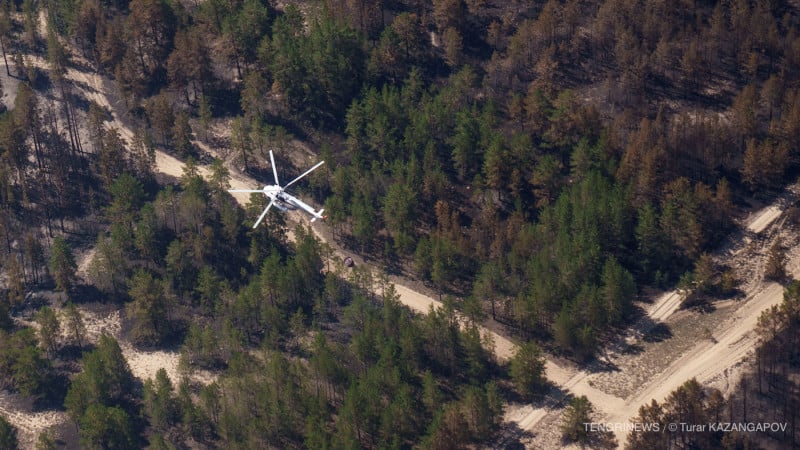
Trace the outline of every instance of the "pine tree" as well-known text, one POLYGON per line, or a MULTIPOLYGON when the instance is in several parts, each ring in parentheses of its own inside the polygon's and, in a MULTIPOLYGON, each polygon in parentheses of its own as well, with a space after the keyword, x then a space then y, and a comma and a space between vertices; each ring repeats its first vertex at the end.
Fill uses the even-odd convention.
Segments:
POLYGON ((61 83, 66 72, 66 66, 68 62, 68 58, 67 53, 59 41, 57 33, 51 22, 48 22, 47 31, 47 59, 50 66, 50 72, 57 84, 61 84, 61 83))
POLYGON ((18 353, 17 358, 13 365, 13 375, 14 385, 22 395, 34 397, 41 397, 45 395, 50 386, 50 381, 51 365, 49 360, 43 356, 41 350, 31 344, 26 346, 18 353))
POLYGON ((40 433, 37 439, 36 446, 36 450, 56 450, 57 448, 55 440, 53 436, 53 430, 47 430, 40 433))
POLYGON ((786 264, 787 258, 785 250, 780 239, 776 239, 770 247, 768 254, 768 258, 765 269, 764 277, 769 280, 774 280, 779 281, 785 278, 786 274, 786 264))
POLYGON ((4 417, 0 415, 0 448, 11 450, 15 450, 18 448, 17 431, 4 417))
POLYGON ((392 235, 396 249, 404 253, 410 252, 413 242, 413 234, 415 227, 415 221, 417 205, 417 198, 413 190, 404 183, 400 182, 391 185, 388 189, 384 199, 383 214, 386 228, 392 235))
POLYGON ((509 373, 515 384, 517 391, 526 398, 531 398, 541 392, 546 385, 545 370, 545 361, 542 352, 536 343, 532 341, 519 347, 511 362, 509 373))
POLYGON ((606 260, 603 269, 601 277, 602 285, 601 293, 605 304, 605 313, 608 320, 608 324, 615 325, 622 323, 622 319, 631 309, 636 293, 636 286, 633 276, 612 257, 606 260))
POLYGON ((594 408, 585 395, 578 397, 573 397, 563 414, 563 422, 561 428, 562 436, 570 441, 580 443, 582 446, 588 443, 589 437, 589 433, 586 424, 591 422, 591 415, 594 408))
POLYGON ((56 282, 57 289, 66 292, 70 290, 74 282, 75 274, 77 267, 70 247, 62 237, 56 237, 53 241, 51 249, 50 266, 50 270, 56 282))
POLYGON ((444 49, 445 62, 452 68, 458 67, 461 63, 463 47, 463 40, 461 35, 458 30, 452 27, 448 27, 444 32, 442 38, 444 49))
POLYGON ((15 254, 9 254, 5 263, 3 266, 7 277, 7 296, 10 307, 19 305, 23 302, 25 295, 25 277, 23 265, 19 261, 15 254))
POLYGON ((84 448, 95 449, 117 448, 122 449, 135 448, 135 437, 130 417, 124 410, 117 406, 109 407, 97 404, 93 404, 87 408, 86 413, 81 416, 79 423, 81 444, 84 448))
POLYGON ((231 126, 231 149, 237 159, 242 165, 245 172, 249 170, 251 158, 252 158, 252 144, 250 140, 249 126, 243 117, 240 116, 233 119, 231 126))
POLYGON ((129 150, 129 169, 141 180, 152 180, 154 175, 155 161, 155 149, 151 134, 144 128, 140 128, 134 131, 133 137, 129 150))
POLYGON ((172 132, 176 119, 173 107, 166 93, 162 92, 150 99, 146 106, 147 113, 151 126, 159 133, 161 140, 161 145, 168 146, 172 143, 172 132))
POLYGON ((47 353, 47 354, 52 356, 55 352, 57 348, 60 326, 58 318, 52 308, 45 306, 36 313, 36 321, 39 326, 40 343, 47 353))
POLYGON ((200 97, 198 109, 199 122, 203 141, 209 141, 209 130, 211 122, 213 115, 212 107, 209 98, 205 95, 200 97))
POLYGON ((148 379, 144 385, 144 410, 150 420, 150 424, 158 430, 165 431, 177 420, 179 411, 176 399, 173 393, 173 388, 172 383, 163 367, 157 371, 155 379, 148 379))
POLYGON ((266 111, 263 98, 265 92, 268 92, 269 88, 268 82, 258 71, 253 71, 246 76, 244 82, 244 87, 242 91, 241 102, 241 106, 244 113, 244 118, 247 122, 252 123, 257 120, 261 120, 266 111))
POLYGON ((23 247, 25 258, 30 268, 30 272, 32 276, 32 281, 37 284, 40 281, 39 276, 40 270, 46 263, 44 250, 39 239, 31 233, 26 233, 24 238, 23 247))
POLYGON ((80 424, 82 418, 91 406, 118 405, 131 395, 134 381, 131 371, 119 345, 115 339, 105 334, 100 337, 96 350, 83 356, 81 363, 83 371, 74 377, 67 394, 64 404, 70 416, 80 424))
POLYGON ((114 244, 113 240, 108 238, 101 233, 98 236, 95 246, 96 250, 94 255, 88 266, 87 271, 90 280, 100 291, 110 294, 117 294, 122 292, 129 269, 124 250, 114 244))
POLYGON ((173 87, 182 89, 187 104, 192 105, 201 98, 214 78, 209 50, 199 27, 192 27, 184 31, 178 31, 175 36, 175 46, 167 61, 167 71, 173 87))
MULTIPOLYGON (((125 20, 125 35, 130 37, 130 43, 127 48, 130 58, 138 63, 138 74, 142 80, 151 81, 158 76, 163 77, 154 81, 163 83, 166 65, 170 50, 173 46, 173 41, 178 23, 171 3, 159 0, 131 0, 129 7, 130 13, 125 20)), ((117 34, 122 30, 116 29, 117 34)))
POLYGON ((7 74, 10 78, 11 74, 10 69, 6 53, 6 43, 9 38, 9 33, 11 32, 13 25, 7 8, 0 8, 0 48, 2 52, 7 74))
POLYGON ((134 244, 136 248, 144 258, 155 262, 157 258, 161 253, 161 243, 159 237, 160 228, 155 208, 152 203, 147 203, 141 209, 139 213, 140 217, 136 225, 134 236, 134 244))
POLYGON ((174 127, 172 128, 173 144, 174 149, 182 159, 195 153, 194 146, 191 141, 193 137, 188 115, 185 112, 181 111, 175 117, 174 127))
POLYGON ((72 339, 72 344, 82 348, 86 334, 86 330, 82 316, 79 310, 72 302, 68 302, 64 309, 64 317, 63 319, 68 336, 72 339))
POLYGON ((160 343, 169 333, 169 321, 164 289, 161 281, 153 277, 150 273, 140 270, 134 274, 129 283, 129 294, 133 301, 127 308, 129 317, 133 319, 135 323, 133 341, 139 345, 152 346, 160 343))
POLYGON ((128 168, 127 159, 127 152, 125 142, 116 128, 110 128, 102 133, 102 139, 100 143, 100 150, 97 161, 99 173, 105 187, 109 189, 113 182, 121 176, 128 168))
POLYGON ((12 328, 14 323, 10 315, 10 306, 8 296, 4 294, 0 294, 0 331, 7 331, 12 328))

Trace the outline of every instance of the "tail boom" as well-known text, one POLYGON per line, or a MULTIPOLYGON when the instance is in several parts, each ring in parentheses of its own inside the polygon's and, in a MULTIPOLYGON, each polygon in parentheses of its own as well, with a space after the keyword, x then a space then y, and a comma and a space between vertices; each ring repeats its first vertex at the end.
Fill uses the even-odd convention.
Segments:
POLYGON ((313 213, 313 217, 310 222, 314 222, 318 219, 322 219, 323 221, 327 219, 327 216, 323 215, 324 209, 325 208, 323 208, 318 211, 313 213))

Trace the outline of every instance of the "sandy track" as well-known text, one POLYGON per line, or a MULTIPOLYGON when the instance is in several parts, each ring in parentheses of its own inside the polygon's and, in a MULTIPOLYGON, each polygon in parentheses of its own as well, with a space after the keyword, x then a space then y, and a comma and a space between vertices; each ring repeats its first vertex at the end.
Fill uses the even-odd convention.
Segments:
POLYGON ((677 291, 671 291, 662 295, 648 311, 648 318, 654 322, 663 322, 679 309, 683 298, 681 294, 677 291))
POLYGON ((747 222, 747 229, 757 234, 760 233, 776 219, 782 214, 782 209, 777 205, 770 205, 754 214, 753 220, 747 222))
POLYGON ((751 299, 735 315, 731 324, 716 337, 716 342, 707 340, 701 342, 691 351, 673 363, 667 371, 658 379, 653 381, 643 392, 636 395, 634 403, 642 404, 652 398, 659 400, 667 397, 669 393, 688 379, 695 377, 702 383, 709 381, 723 371, 742 359, 755 348, 757 336, 754 330, 759 316, 765 310, 783 301, 783 287, 776 283, 769 283, 766 287, 751 299))
MULTIPOLYGON (((674 362, 660 375, 620 407, 611 409, 607 420, 612 423, 625 423, 638 413, 638 408, 652 399, 663 402, 669 394, 691 378, 696 378, 701 384, 707 383, 720 376, 724 376, 728 369, 746 357, 756 347, 758 340, 754 329, 761 312, 774 305, 780 304, 783 298, 783 287, 776 283, 770 283, 737 311, 733 320, 718 336, 716 342, 708 341, 699 342, 693 349, 674 362)), ((622 433, 617 433, 618 442, 624 447, 626 436, 622 433)))
MULTIPOLYGON (((394 286, 400 302, 420 314, 428 314, 432 306, 436 310, 444 305, 440 302, 429 296, 414 290, 403 284, 394 276, 391 281, 394 286)), ((511 358, 516 353, 517 345, 507 338, 482 326, 479 327, 482 336, 489 336, 493 342, 495 355, 499 361, 505 361, 511 358)), ((359 265, 373 266, 356 254, 350 253, 342 249, 334 242, 326 238, 316 227, 312 226, 311 229, 317 239, 331 246, 336 256, 342 261, 345 257, 350 257, 359 265)), ((289 216, 296 221, 303 220, 305 216, 295 212, 289 212, 289 216)), ((561 370, 555 363, 551 363, 554 372, 560 374, 561 370)), ((379 287, 375 287, 374 292, 380 294, 379 287)))
MULTIPOLYGON (((592 374, 585 370, 574 372, 558 365, 551 359, 547 359, 546 364, 546 373, 549 380, 564 391, 563 393, 578 396, 585 395, 594 406, 600 415, 604 417, 616 416, 620 411, 624 416, 631 408, 638 409, 627 404, 625 400, 596 388, 591 385, 592 374)), ((672 315, 680 306, 682 296, 676 291, 671 291, 660 296, 649 308, 645 319, 640 320, 629 329, 625 336, 620 336, 619 341, 610 346, 621 348, 641 337, 653 323, 662 322, 672 315)), ((506 417, 507 422, 516 424, 517 436, 523 433, 534 433, 539 422, 550 414, 560 412, 549 405, 537 407, 527 405, 521 409, 526 413, 515 412, 506 417)), ((513 438, 504 433, 499 442, 508 442, 513 438)), ((559 395, 554 399, 560 403, 564 398, 559 395)), ((616 436, 619 443, 625 436, 616 436)))

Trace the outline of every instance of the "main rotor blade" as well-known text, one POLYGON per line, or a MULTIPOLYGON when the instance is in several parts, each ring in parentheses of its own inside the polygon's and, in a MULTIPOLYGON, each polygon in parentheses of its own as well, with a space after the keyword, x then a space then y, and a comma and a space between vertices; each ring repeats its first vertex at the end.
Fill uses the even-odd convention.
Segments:
POLYGON ((299 180, 323 164, 324 164, 324 161, 321 161, 310 169, 305 172, 284 186, 283 185, 283 189, 285 189, 299 180))
POLYGON ((270 156, 272 168, 274 176, 275 184, 278 186, 280 186, 274 158, 272 150, 270 150, 270 156))
POLYGON ((228 192, 235 193, 262 193, 265 191, 262 189, 255 190, 249 189, 231 189, 233 190, 228 190, 228 192))
POLYGON ((274 201, 274 197, 270 202, 266 208, 259 217, 255 224, 254 223, 253 229, 256 229, 261 222, 263 220, 270 208, 273 204, 275 200, 274 201))

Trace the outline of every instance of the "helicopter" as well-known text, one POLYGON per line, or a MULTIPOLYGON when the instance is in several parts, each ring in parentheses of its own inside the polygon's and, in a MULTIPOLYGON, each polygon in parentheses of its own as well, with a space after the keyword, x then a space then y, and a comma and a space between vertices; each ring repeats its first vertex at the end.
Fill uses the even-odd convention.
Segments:
POLYGON ((318 163, 308 170, 285 185, 281 187, 272 150, 270 150, 270 157, 274 178, 275 184, 263 186, 263 189, 234 189, 227 191, 233 193, 263 193, 266 197, 270 198, 270 202, 258 218, 253 227, 257 228, 273 205, 278 209, 285 212, 289 209, 301 209, 312 216, 311 223, 319 219, 325 220, 327 218, 323 214, 324 208, 317 211, 311 206, 294 196, 285 191, 287 188, 301 179, 319 167, 324 164, 324 160, 318 163))

